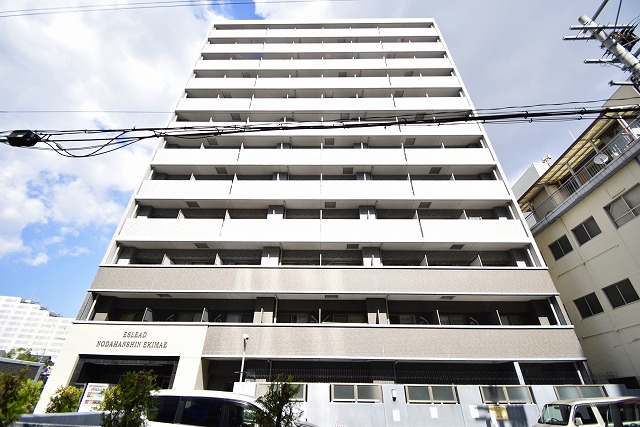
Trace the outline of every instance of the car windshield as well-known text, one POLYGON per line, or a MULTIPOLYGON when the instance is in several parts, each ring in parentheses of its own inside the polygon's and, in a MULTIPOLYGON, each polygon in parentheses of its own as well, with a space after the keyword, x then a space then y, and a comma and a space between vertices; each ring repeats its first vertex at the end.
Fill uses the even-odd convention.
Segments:
POLYGON ((548 404, 544 406, 542 413, 538 422, 543 424, 556 425, 567 425, 569 421, 570 415, 571 406, 563 404, 548 404))

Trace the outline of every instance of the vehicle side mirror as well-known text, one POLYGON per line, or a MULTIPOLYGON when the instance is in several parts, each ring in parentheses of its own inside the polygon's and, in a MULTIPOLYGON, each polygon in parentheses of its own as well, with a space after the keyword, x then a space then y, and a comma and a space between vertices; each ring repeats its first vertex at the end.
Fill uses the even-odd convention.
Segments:
POLYGON ((576 426, 580 426, 584 425, 582 418, 580 416, 576 416, 574 420, 574 425, 576 426))

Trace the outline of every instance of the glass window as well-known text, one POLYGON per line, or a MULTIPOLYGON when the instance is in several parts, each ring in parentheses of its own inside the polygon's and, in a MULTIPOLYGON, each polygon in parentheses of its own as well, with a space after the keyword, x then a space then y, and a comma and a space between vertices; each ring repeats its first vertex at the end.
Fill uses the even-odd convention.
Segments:
POLYGON ((580 386, 568 385, 562 386, 558 385, 560 386, 555 386, 556 394, 559 399, 576 399, 586 397, 606 397, 606 394, 601 386, 595 385, 588 385, 580 386))
POLYGON ((382 393, 380 385, 370 384, 331 384, 332 392, 332 401, 363 402, 382 402, 382 393))
POLYGON ((595 293, 591 293, 575 300, 574 302, 580 314, 583 319, 603 312, 603 309, 595 293))
POLYGON ((255 421, 256 413, 257 409, 248 405, 234 402, 227 402, 228 412, 228 418, 227 427, 247 427, 255 425, 255 421))
POLYGON ((332 385, 333 395, 333 401, 355 401, 355 390, 353 385, 343 385, 336 384, 332 385))
POLYGON ((432 402, 444 402, 457 403, 457 399, 455 389, 453 386, 430 386, 432 394, 432 402))
POLYGON ((484 403, 531 403, 532 401, 531 395, 528 386, 481 386, 480 388, 484 403))
POLYGON ((544 407, 538 422, 544 424, 567 425, 569 421, 571 406, 562 404, 548 404, 544 406, 544 407))
MULTIPOLYGON (((292 401, 301 402, 306 401, 306 383, 290 383, 293 387, 298 387, 297 393, 293 396, 292 401)), ((256 395, 257 397, 265 395, 269 390, 272 384, 273 383, 257 383, 256 387, 256 395)))
POLYGON ((602 289, 604 291, 611 304, 614 309, 638 300, 640 299, 632 284, 628 278, 602 289))
POLYGON ((482 386, 481 391, 483 398, 484 403, 492 403, 507 402, 507 398, 505 393, 503 387, 499 386, 482 386))
POLYGON ((514 403, 520 402, 523 403, 528 403, 532 402, 528 386, 505 386, 506 391, 509 402, 514 403))
POLYGON ((180 422, 183 424, 188 424, 198 426, 219 426, 221 421, 222 413, 224 402, 216 399, 206 398, 186 398, 184 401, 184 408, 180 422))
POLYGON ((573 249, 566 235, 564 235, 551 244, 549 247, 555 259, 556 260, 560 259, 568 253, 572 251, 573 249))
POLYGON ((617 227, 621 226, 640 215, 640 185, 637 185, 605 207, 605 208, 611 219, 617 227))
POLYGON ((179 396, 159 396, 157 400, 157 407, 152 409, 150 412, 150 419, 153 421, 168 423, 173 423, 176 415, 178 405, 180 398, 179 396))
POLYGON ((357 385, 357 397, 359 401, 380 401, 381 399, 380 392, 381 390, 379 386, 375 385, 357 385))
POLYGON ((408 402, 430 402, 431 400, 428 386, 406 386, 406 393, 408 402))
POLYGON ((574 415, 574 420, 578 418, 582 418, 582 425, 592 425, 598 423, 597 419, 591 407, 586 405, 582 405, 576 407, 574 415))
POLYGON ((601 233, 600 229, 593 217, 588 218, 588 219, 572 230, 573 233, 580 245, 583 245, 594 237, 601 233))

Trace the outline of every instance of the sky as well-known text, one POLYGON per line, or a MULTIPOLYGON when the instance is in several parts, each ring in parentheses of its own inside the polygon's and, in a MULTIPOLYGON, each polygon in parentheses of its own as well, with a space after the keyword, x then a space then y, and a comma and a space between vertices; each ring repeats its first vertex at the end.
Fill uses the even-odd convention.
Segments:
MULTIPOLYGON (((135 0, 16 0, 0 3, 0 131, 19 129, 104 129, 165 126, 182 92, 213 23, 231 19, 386 18, 419 17, 435 19, 476 109, 578 101, 605 100, 616 90, 607 83, 626 79, 626 74, 616 67, 584 64, 584 59, 602 57, 603 53, 596 41, 563 41, 562 36, 578 34, 569 30, 581 14, 594 15, 602 0, 393 0, 332 0, 256 3, 246 0, 226 0, 224 5, 212 6, 193 0, 189 6, 130 9, 135 0), (45 14, 32 13, 44 5, 48 8, 95 5, 118 5, 118 10, 45 14)), ((98 157, 71 160, 49 151, 18 149, 0 143, 0 295, 18 296, 36 301, 65 317, 75 317, 134 189, 139 185, 156 141, 147 141, 98 157)), ((485 129, 511 184, 532 164, 549 155, 555 160, 589 124, 589 120, 553 123, 487 124, 485 129)), ((618 22, 627 23, 640 19, 640 1, 622 0, 618 22)), ((596 21, 603 24, 615 22, 620 0, 610 0, 596 21)))

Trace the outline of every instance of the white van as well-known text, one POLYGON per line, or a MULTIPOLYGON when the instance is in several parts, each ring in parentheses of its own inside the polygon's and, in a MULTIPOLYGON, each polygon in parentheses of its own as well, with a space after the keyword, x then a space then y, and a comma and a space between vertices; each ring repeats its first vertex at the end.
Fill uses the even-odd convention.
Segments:
POLYGON ((150 414, 148 424, 151 427, 174 425, 220 427, 249 427, 255 425, 255 413, 261 410, 255 402, 255 397, 228 392, 205 390, 191 390, 187 391, 173 390, 160 390, 158 393, 157 406, 150 414))
MULTIPOLYGON (((157 405, 150 413, 148 424, 151 427, 163 427, 171 425, 188 426, 229 427, 256 427, 255 421, 256 413, 262 410, 255 397, 236 393, 207 390, 190 390, 186 391, 174 390, 159 390, 157 394, 157 405)), ((300 421, 295 423, 297 427, 319 427, 314 424, 300 421)))
POLYGON ((640 427, 640 398, 634 397, 604 398, 590 398, 559 400, 544 405, 538 423, 534 427, 560 426, 575 427, 579 426, 602 427, 640 427))

